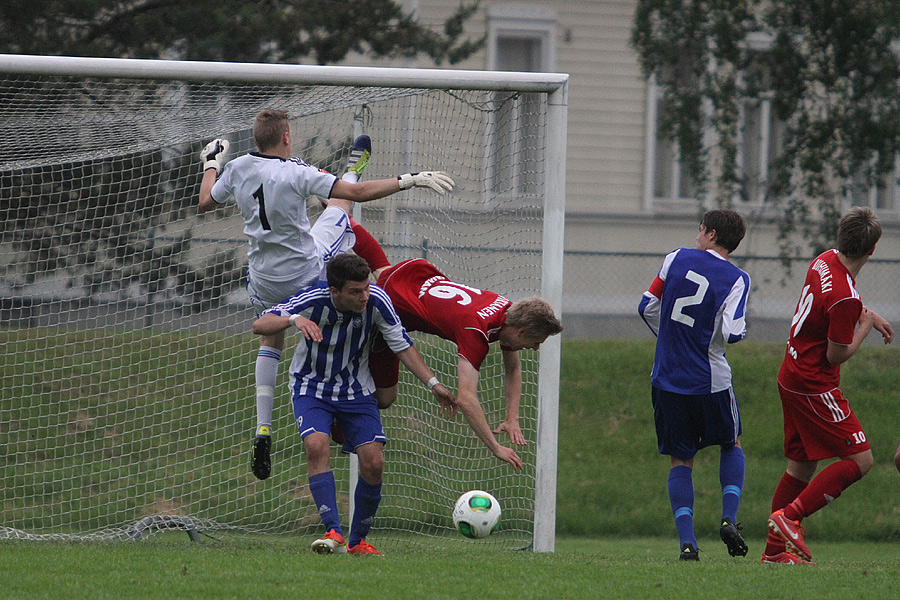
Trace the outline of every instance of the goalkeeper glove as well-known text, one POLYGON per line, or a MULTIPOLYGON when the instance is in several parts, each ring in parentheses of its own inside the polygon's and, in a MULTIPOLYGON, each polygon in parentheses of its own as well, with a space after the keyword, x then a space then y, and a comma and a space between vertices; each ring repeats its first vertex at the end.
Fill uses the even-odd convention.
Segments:
POLYGON ((204 173, 207 169, 215 168, 217 175, 221 172, 230 145, 227 139, 215 139, 205 146, 201 152, 201 160, 203 164, 204 173))
POLYGON ((400 189, 405 190, 415 187, 428 187, 442 195, 446 192, 452 190, 455 184, 453 180, 445 173, 440 171, 427 171, 416 173, 408 173, 398 177, 400 189))

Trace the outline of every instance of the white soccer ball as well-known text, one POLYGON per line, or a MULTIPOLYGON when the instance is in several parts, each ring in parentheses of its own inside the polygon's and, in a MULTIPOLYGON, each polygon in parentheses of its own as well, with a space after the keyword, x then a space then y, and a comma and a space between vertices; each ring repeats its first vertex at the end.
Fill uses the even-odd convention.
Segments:
POLYGON ((461 534, 468 538, 478 539, 487 537, 498 529, 501 515, 501 508, 496 498, 489 493, 479 490, 472 490, 461 495, 455 504, 452 516, 454 525, 461 534))

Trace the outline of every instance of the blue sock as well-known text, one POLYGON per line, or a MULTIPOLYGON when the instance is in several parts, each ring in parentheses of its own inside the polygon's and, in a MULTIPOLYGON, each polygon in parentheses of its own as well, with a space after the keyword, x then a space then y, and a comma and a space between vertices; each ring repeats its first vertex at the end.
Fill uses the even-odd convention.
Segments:
POLYGON ((744 482, 745 466, 744 453, 740 447, 735 446, 728 449, 722 449, 720 463, 720 480, 723 495, 722 506, 722 516, 723 520, 727 518, 736 523, 739 506, 744 482))
POLYGON ((334 529, 342 535, 344 534, 340 525, 340 518, 337 507, 336 490, 334 476, 332 471, 327 471, 309 477, 309 488, 325 528, 326 532, 334 529))
POLYGON ((354 497, 355 507, 351 522, 351 530, 348 542, 348 547, 353 547, 368 535, 382 497, 381 491, 382 483, 374 485, 367 482, 359 476, 354 497))
POLYGON ((676 528, 679 536, 679 542, 681 546, 687 543, 691 544, 694 548, 699 548, 694 534, 693 521, 693 514, 694 492, 692 482, 692 469, 685 466, 675 466, 670 471, 668 481, 668 488, 671 506, 675 519, 676 528))

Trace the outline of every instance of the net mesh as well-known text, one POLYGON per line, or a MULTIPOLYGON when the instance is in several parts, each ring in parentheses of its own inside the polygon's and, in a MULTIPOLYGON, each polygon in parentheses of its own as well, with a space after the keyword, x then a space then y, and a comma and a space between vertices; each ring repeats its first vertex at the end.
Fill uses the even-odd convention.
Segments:
MULTIPOLYGON (((297 339, 289 334, 279 374, 274 417, 273 477, 258 482, 249 470, 250 442, 255 424, 254 364, 259 341, 249 331, 255 315, 245 295, 246 239, 234 204, 200 216, 196 207, 200 178, 199 149, 213 137, 229 137, 233 157, 253 149, 250 123, 262 108, 285 108, 293 116, 294 153, 310 163, 339 174, 359 126, 374 140, 366 179, 429 168, 449 171, 458 186, 448 197, 416 189, 365 205, 360 217, 393 261, 424 256, 456 281, 518 299, 540 291, 545 97, 535 94, 326 86, 236 85, 173 81, 7 76, 0 81, 0 438, 0 538, 135 539, 161 529, 317 535, 322 528, 308 489, 302 443, 291 415, 287 368, 297 339)), ((501 531, 482 543, 520 548, 531 541, 534 514, 537 354, 524 350, 521 426, 530 444, 518 451, 527 466, 518 474, 488 451, 460 417, 443 419, 429 392, 402 369, 399 400, 381 415, 388 438, 383 500, 370 538, 380 547, 442 539, 447 543, 472 544, 453 531, 451 510, 457 496, 470 489, 486 489, 499 499, 503 512, 501 531)), ((499 349, 493 348, 481 370, 480 399, 492 427, 504 419, 503 372, 499 349)), ((456 348, 434 336, 414 335, 415 342, 438 377, 456 387, 456 348)), ((348 523, 349 462, 336 448, 332 459, 344 524, 348 523)))

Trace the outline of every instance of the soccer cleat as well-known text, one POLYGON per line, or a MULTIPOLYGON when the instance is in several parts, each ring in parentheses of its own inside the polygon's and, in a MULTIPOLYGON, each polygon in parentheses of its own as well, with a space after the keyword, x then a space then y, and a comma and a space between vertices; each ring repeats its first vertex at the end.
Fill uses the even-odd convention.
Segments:
POLYGON ((349 548, 348 551, 349 554, 381 554, 375 547, 368 543, 364 540, 362 540, 357 544, 349 548))
POLYGON ((720 536, 722 540, 726 545, 730 556, 734 557, 739 556, 745 556, 748 552, 748 547, 744 540, 739 532, 743 527, 739 524, 734 524, 730 518, 724 518, 720 528, 720 536))
POLYGON ((368 135, 360 135, 353 143, 345 172, 354 172, 360 179, 367 166, 371 153, 371 141, 368 135))
POLYGON ((764 564, 774 564, 778 563, 783 564, 790 564, 813 565, 816 564, 806 560, 790 552, 785 551, 771 556, 764 553, 759 561, 764 564))
POLYGON ((258 479, 263 480, 267 479, 271 473, 271 459, 270 455, 271 445, 271 438, 269 426, 260 426, 254 439, 252 449, 251 468, 253 473, 258 479))
POLYGON ((695 547, 688 543, 685 543, 682 547, 679 559, 683 561, 699 561, 699 550, 695 547))
POLYGON ((334 529, 331 529, 322 537, 312 542, 311 549, 318 554, 327 554, 343 552, 347 551, 344 539, 342 535, 334 529))
POLYGON ((812 558, 811 553, 803 539, 805 532, 804 527, 797 521, 785 518, 783 508, 772 513, 768 521, 768 527, 769 531, 783 539, 787 548, 787 550, 808 561, 812 558))

